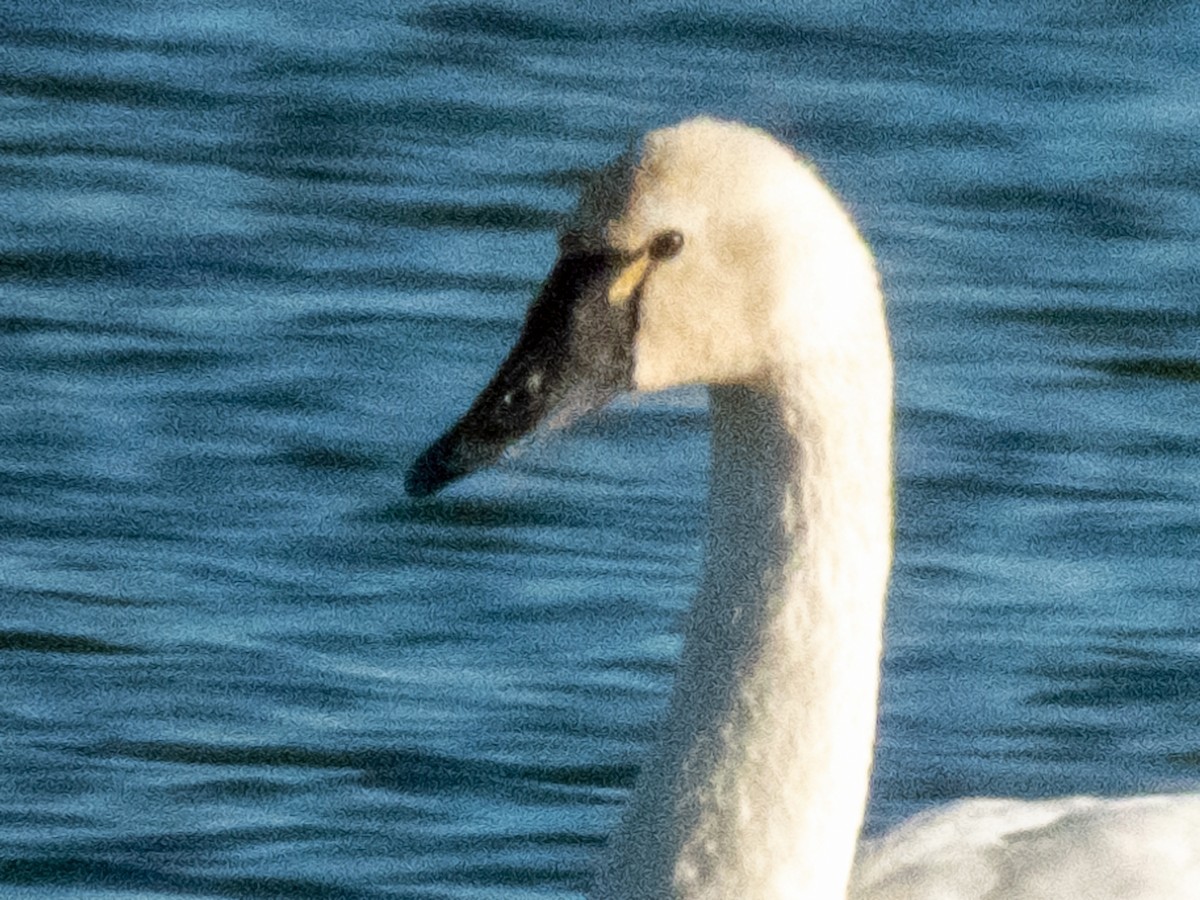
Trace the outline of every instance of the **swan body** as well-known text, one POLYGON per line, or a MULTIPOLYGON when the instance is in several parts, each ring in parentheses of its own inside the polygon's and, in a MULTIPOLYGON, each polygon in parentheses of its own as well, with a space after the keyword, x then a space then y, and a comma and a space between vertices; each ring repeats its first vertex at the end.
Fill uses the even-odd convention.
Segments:
POLYGON ((1083 796, 1031 802, 1007 799, 968 799, 916 816, 885 835, 861 845, 849 900, 1136 900, 1196 900, 1200 895, 1200 795, 1178 794, 1105 799, 1083 796))
MULTIPOLYGON (((1060 880, 1052 892, 1017 891, 1019 879, 1040 872, 1010 859, 1022 845, 1078 851, 1066 833, 1075 822, 1102 832, 1105 815, 1152 824, 1177 820, 1186 800, 1126 801, 1122 807, 1077 798, 1054 805, 975 801, 914 822, 856 851, 867 798, 877 712, 882 626, 892 544, 892 368, 882 297, 871 255, 844 209, 809 166, 773 138, 745 126, 701 118, 653 133, 588 185, 562 236, 562 253, 529 314, 515 348, 463 418, 416 460, 406 484, 420 496, 497 459, 508 445, 548 418, 564 420, 618 393, 700 383, 709 385, 713 434, 709 521, 701 586, 684 626, 684 654, 658 747, 644 767, 620 827, 606 850, 591 897, 596 900, 953 900, 961 898, 1174 898, 1161 891, 1110 893, 1081 865, 1078 891, 1060 880)), ((1192 834, 1142 849, 1200 877, 1200 800, 1191 800, 1192 834)))

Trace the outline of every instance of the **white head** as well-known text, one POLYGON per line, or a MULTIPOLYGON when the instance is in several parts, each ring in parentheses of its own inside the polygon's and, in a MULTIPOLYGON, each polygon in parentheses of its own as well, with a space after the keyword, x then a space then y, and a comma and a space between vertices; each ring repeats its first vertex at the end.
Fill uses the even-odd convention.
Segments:
POLYGON ((565 242, 614 248, 640 261, 659 236, 676 232, 683 240, 675 257, 648 266, 641 281, 639 326, 635 336, 633 386, 643 391, 690 383, 724 384, 772 382, 780 357, 780 337, 803 341, 803 347, 786 347, 785 357, 819 362, 837 349, 862 322, 848 305, 869 297, 865 317, 880 318, 872 258, 840 205, 808 165, 767 133, 734 123, 700 117, 647 135, 638 147, 586 187, 565 242), (863 291, 846 279, 865 282, 863 291))
POLYGON ((862 333, 882 334, 881 304, 871 257, 841 206, 810 168, 773 137, 743 125, 701 117, 653 133, 585 186, 578 207, 561 235, 561 257, 529 313, 521 339, 467 415, 416 463, 407 482, 414 493, 425 494, 499 456, 503 448, 564 405, 577 409, 598 405, 622 389, 653 390, 694 383, 769 386, 794 377, 797 363, 813 370, 836 369, 859 356, 862 333))

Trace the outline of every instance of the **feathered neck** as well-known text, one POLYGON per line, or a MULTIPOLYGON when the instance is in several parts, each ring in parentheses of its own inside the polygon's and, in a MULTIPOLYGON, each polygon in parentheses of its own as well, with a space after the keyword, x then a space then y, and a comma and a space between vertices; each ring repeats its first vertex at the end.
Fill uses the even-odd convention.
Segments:
POLYGON ((875 729, 883 612, 891 550, 891 366, 882 317, 877 332, 843 364, 783 374, 769 392, 736 386, 711 389, 713 439, 709 526, 702 586, 685 625, 684 655, 659 748, 643 772, 622 827, 613 840, 594 895, 597 900, 783 900, 843 900, 866 802, 875 729))

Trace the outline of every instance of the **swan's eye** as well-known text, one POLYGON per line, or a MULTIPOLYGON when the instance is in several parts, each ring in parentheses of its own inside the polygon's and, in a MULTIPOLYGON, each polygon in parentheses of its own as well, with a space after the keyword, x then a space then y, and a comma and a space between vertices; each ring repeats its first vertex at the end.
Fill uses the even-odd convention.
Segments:
POLYGON ((684 241, 684 237, 680 232, 672 230, 657 235, 650 244, 648 253, 654 261, 662 261, 672 258, 678 254, 682 248, 684 241))

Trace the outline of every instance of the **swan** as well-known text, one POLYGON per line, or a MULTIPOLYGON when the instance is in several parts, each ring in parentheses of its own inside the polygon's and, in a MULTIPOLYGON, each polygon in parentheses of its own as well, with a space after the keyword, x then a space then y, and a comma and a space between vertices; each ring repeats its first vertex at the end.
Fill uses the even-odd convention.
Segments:
POLYGON ((701 586, 685 623, 681 664, 657 748, 643 769, 619 828, 607 846, 591 895, 594 900, 922 900, 1200 897, 1200 796, 1034 802, 972 800, 927 814, 859 847, 875 738, 884 609, 892 552, 892 364, 880 286, 872 256, 845 210, 808 164, 764 131, 701 117, 653 133, 588 183, 560 239, 560 255, 528 313, 516 345, 464 416, 414 462, 405 481, 409 494, 422 497, 499 458, 508 446, 547 420, 564 422, 626 390, 653 391, 689 383, 708 385, 712 424, 710 507, 701 586))

